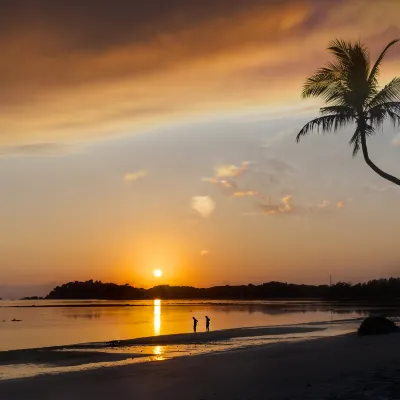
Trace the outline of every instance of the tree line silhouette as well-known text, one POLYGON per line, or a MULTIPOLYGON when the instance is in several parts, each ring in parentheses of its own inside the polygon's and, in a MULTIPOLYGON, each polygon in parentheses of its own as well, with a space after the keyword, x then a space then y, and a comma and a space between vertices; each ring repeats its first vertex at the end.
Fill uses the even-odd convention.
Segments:
POLYGON ((45 299, 87 299, 110 300, 142 300, 158 298, 163 299, 289 299, 307 299, 348 300, 394 300, 400 298, 400 278, 391 278, 373 280, 363 283, 356 284, 341 282, 331 285, 315 285, 293 284, 274 281, 257 285, 252 284, 235 286, 216 286, 208 288, 197 288, 189 286, 177 286, 161 285, 148 289, 131 287, 129 284, 121 285, 90 280, 85 282, 71 282, 56 287, 47 295, 45 299))

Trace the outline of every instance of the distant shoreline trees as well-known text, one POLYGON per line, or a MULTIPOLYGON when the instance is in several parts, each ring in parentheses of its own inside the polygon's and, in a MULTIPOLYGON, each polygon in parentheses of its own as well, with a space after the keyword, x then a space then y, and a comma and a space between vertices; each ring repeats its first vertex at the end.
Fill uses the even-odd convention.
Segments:
POLYGON ((391 300, 400 299, 400 278, 370 280, 369 282, 355 284, 339 282, 331 286, 327 285, 307 285, 278 282, 269 282, 258 285, 222 286, 216 286, 208 288, 197 288, 189 286, 174 286, 164 285, 146 289, 133 287, 127 284, 123 285, 90 280, 85 282, 70 282, 55 288, 47 295, 45 299, 66 299, 87 300, 91 299, 104 300, 142 300, 159 298, 167 300, 192 299, 233 299, 237 300, 272 299, 315 299, 338 300, 391 300))

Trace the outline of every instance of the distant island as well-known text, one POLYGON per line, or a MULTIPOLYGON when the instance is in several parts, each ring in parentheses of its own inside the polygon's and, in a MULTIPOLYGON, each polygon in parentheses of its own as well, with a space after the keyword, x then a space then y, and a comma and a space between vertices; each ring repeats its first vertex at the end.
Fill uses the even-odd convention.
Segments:
POLYGON ((162 285, 147 289, 133 287, 128 284, 122 285, 91 280, 84 282, 71 282, 56 287, 47 295, 45 299, 77 299, 82 300, 86 299, 107 300, 130 300, 161 299, 169 300, 176 299, 266 299, 315 299, 338 300, 395 300, 400 299, 400 278, 390 278, 373 280, 363 283, 354 284, 341 282, 331 285, 315 285, 293 284, 274 281, 257 285, 252 284, 236 286, 216 286, 208 288, 197 288, 189 286, 176 286, 162 285))

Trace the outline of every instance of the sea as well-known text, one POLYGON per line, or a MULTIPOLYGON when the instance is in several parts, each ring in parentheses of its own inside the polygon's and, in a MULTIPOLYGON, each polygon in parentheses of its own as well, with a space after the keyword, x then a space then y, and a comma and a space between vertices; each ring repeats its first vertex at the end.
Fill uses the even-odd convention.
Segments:
POLYGON ((210 330, 218 330, 249 327, 260 327, 303 324, 308 323, 360 319, 372 313, 383 313, 390 316, 396 316, 397 307, 383 309, 363 304, 345 305, 313 300, 234 301, 216 300, 211 301, 185 300, 155 300, 141 301, 55 300, 40 300, 0 301, 0 351, 16 349, 24 349, 129 339, 163 335, 190 333, 193 329, 193 316, 199 321, 197 331, 205 331, 205 315, 211 319, 210 330))
POLYGON ((45 374, 56 374, 98 368, 114 367, 146 362, 158 362, 178 357, 239 350, 252 347, 305 340, 310 340, 343 334, 354 334, 362 319, 372 314, 386 315, 399 322, 400 313, 397 305, 383 307, 364 303, 355 304, 308 300, 234 301, 218 300, 167 300, 155 299, 145 301, 45 300, 0 301, 0 380, 18 379, 45 374), (205 334, 205 315, 211 319, 210 333, 205 334), (193 316, 198 320, 197 333, 193 333, 193 316))

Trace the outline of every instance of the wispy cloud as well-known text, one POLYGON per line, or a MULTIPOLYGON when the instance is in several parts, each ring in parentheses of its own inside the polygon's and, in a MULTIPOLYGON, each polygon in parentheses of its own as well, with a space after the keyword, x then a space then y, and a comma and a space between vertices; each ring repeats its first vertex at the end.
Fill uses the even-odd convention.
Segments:
MULTIPOLYGON (((154 0, 137 2, 123 1, 111 13, 105 1, 96 1, 96 11, 67 0, 57 0, 51 8, 48 0, 28 9, 32 18, 27 19, 18 1, 7 2, 11 5, 2 11, 8 23, 2 26, 1 44, 3 57, 8 62, 0 67, 0 84, 2 88, 2 113, 1 117, 2 139, 13 144, 22 138, 52 138, 91 137, 111 133, 129 133, 153 121, 176 121, 202 110, 212 110, 216 113, 251 106, 265 106, 267 101, 276 106, 297 100, 300 83, 315 65, 315 58, 326 57, 325 45, 336 33, 338 28, 346 38, 357 38, 360 32, 365 32, 364 40, 372 45, 373 52, 385 42, 388 35, 394 38, 399 27, 397 1, 381 0, 380 17, 385 19, 387 28, 373 23, 376 16, 376 3, 363 0, 346 1, 252 0, 206 0, 199 2, 179 0, 170 0, 167 7, 154 0), (174 88, 173 100, 170 94, 171 84, 174 88), (292 55, 295 62, 288 61, 288 54, 292 55), (69 26, 74 26, 74 33, 70 34, 69 26), (264 95, 267 86, 269 97, 264 95)), ((388 63, 389 73, 397 68, 388 63)))
POLYGON ((343 201, 339 201, 336 203, 336 207, 339 208, 343 208, 344 206, 344 202, 343 201))
POLYGON ((239 166, 233 165, 234 164, 220 165, 215 167, 215 177, 218 178, 234 178, 238 177, 242 175, 247 171, 249 166, 252 163, 245 161, 247 162, 241 162, 243 163, 239 166))
POLYGON ((203 181, 221 187, 226 190, 230 191, 234 196, 234 191, 241 192, 236 182, 236 179, 244 175, 248 170, 251 162, 247 161, 243 161, 239 166, 232 164, 222 164, 214 167, 214 176, 202 178, 203 181))
POLYGON ((212 178, 203 178, 202 180, 205 182, 211 183, 212 184, 219 185, 227 189, 231 189, 236 187, 236 185, 232 182, 229 181, 225 179, 219 179, 214 177, 212 178))
POLYGON ((203 257, 207 256, 209 254, 209 250, 203 250, 200 252, 200 256, 203 257))
POLYGON ((344 207, 344 201, 339 201, 333 204, 328 200, 324 200, 320 203, 315 205, 297 205, 293 204, 293 195, 287 195, 281 198, 280 203, 271 203, 270 201, 260 204, 259 206, 262 212, 267 215, 305 215, 310 214, 321 213, 331 211, 335 208, 339 208, 339 209, 344 207))
POLYGON ((55 156, 72 153, 76 148, 71 145, 60 143, 44 142, 39 143, 32 143, 13 146, 6 146, 0 147, 0 156, 55 156))
POLYGON ((252 197, 257 196, 260 194, 256 191, 250 190, 246 191, 235 191, 233 194, 234 197, 252 197))
POLYGON ((208 196, 194 196, 191 201, 191 207, 200 214, 203 218, 207 218, 208 217, 212 214, 215 209, 215 202, 208 196))
MULTIPOLYGON (((235 198, 254 198, 257 202, 257 207, 263 214, 270 215, 297 215, 320 212, 318 213, 326 212, 335 208, 342 208, 344 205, 344 201, 332 202, 324 198, 320 203, 309 205, 293 205, 293 194, 285 194, 277 203, 271 200, 273 196, 254 189, 251 185, 245 185, 248 187, 243 188, 244 184, 238 178, 246 173, 254 173, 256 176, 260 174, 265 174, 270 178, 269 183, 278 183, 283 178, 295 172, 296 168, 279 158, 267 158, 263 167, 264 171, 258 168, 248 169, 252 162, 243 162, 238 166, 232 164, 219 166, 214 168, 215 174, 213 177, 203 178, 203 181, 222 187, 229 195, 235 198)), ((243 215, 254 215, 254 213, 246 213, 243 215)), ((285 192, 291 193, 290 189, 285 192)))
POLYGON ((281 203, 279 204, 263 204, 260 206, 263 212, 268 215, 283 214, 287 214, 296 212, 296 210, 292 205, 292 196, 290 195, 286 195, 281 199, 281 203))
POLYGON ((133 182, 138 180, 147 176, 147 171, 145 170, 141 170, 134 172, 125 174, 123 178, 124 181, 127 182, 133 182))

